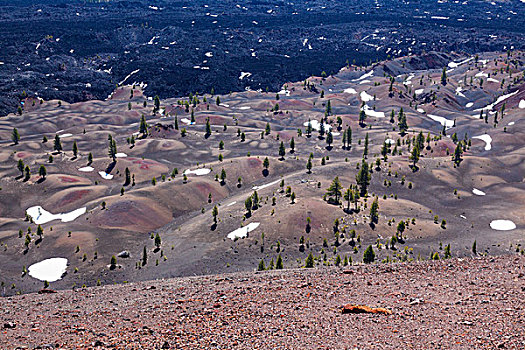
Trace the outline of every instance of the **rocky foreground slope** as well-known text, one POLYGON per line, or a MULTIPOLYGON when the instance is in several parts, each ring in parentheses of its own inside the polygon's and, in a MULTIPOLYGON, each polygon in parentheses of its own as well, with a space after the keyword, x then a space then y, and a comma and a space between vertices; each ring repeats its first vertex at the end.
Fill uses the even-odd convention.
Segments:
POLYGON ((523 349, 525 345, 523 298, 525 291, 525 258, 517 256, 363 266, 344 268, 297 269, 257 273, 243 273, 164 280, 63 291, 50 294, 31 294, 0 299, 0 317, 1 325, 0 348, 51 348, 186 349, 411 349, 523 349), (376 314, 342 314, 342 305, 353 304, 384 307, 392 311, 392 315, 376 314))

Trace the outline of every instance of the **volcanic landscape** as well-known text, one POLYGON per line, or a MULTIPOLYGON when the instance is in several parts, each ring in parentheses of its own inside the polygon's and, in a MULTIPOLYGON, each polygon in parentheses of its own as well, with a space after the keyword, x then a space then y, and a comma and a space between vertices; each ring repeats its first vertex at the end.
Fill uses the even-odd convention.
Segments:
POLYGON ((525 110, 524 53, 519 51, 470 55, 431 53, 397 58, 365 66, 347 65, 334 75, 311 76, 303 81, 287 82, 276 92, 243 91, 217 95, 206 94, 162 99, 145 95, 141 85, 119 85, 107 99, 73 103, 28 97, 19 111, 0 119, 0 136, 3 141, 0 153, 0 250, 0 272, 3 295, 33 292, 45 288, 64 289, 173 277, 280 268, 300 268, 306 265, 346 266, 362 263, 365 250, 374 249, 376 261, 393 262, 523 253, 525 219, 523 117, 525 110), (327 191, 336 184, 338 191, 327 191))

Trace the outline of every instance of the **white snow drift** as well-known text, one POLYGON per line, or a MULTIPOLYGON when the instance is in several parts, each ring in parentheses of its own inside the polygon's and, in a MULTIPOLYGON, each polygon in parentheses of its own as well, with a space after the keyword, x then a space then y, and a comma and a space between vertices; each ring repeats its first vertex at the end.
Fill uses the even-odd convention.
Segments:
POLYGON ((519 108, 521 109, 525 109, 525 100, 520 100, 519 104, 519 108))
POLYGON ((211 172, 211 169, 205 168, 199 168, 201 169, 189 170, 185 170, 183 174, 190 175, 190 174, 194 174, 198 176, 205 175, 211 172))
POLYGON ((476 195, 481 196, 485 196, 486 194, 486 193, 478 189, 475 188, 471 191, 476 195))
POLYGON ((104 171, 100 171, 98 172, 99 174, 103 179, 110 180, 114 177, 113 176, 112 174, 109 174, 104 171))
POLYGON ((357 91, 353 88, 347 88, 342 92, 346 93, 351 94, 357 94, 357 91))
POLYGON ((53 282, 61 279, 67 268, 68 259, 64 258, 50 258, 39 262, 32 265, 28 267, 28 272, 30 276, 41 281, 53 282))
POLYGON ((486 143, 485 148, 486 152, 487 151, 491 150, 491 147, 492 139, 490 135, 485 134, 483 135, 471 137, 474 139, 479 139, 485 142, 486 143))
POLYGON ((445 126, 446 129, 453 127, 455 121, 447 119, 443 117, 429 114, 426 115, 431 118, 433 120, 438 122, 442 125, 445 126))
POLYGON ((250 223, 246 226, 237 229, 231 232, 227 235, 227 238, 234 240, 237 238, 242 238, 247 237, 247 234, 255 229, 261 224, 257 222, 254 223, 250 223))
POLYGON ((90 172, 94 171, 94 168, 90 166, 85 166, 87 167, 82 167, 78 169, 79 171, 84 172, 90 172))
POLYGON ((370 95, 365 91, 363 91, 360 93, 360 97, 363 102, 368 102, 374 100, 374 97, 370 95))
POLYGON ((516 227, 515 223, 510 220, 505 220, 499 219, 501 220, 495 220, 491 221, 490 226, 492 229, 497 230, 503 231, 512 230, 516 228, 516 227))
POLYGON ((74 220, 85 213, 86 213, 86 207, 80 208, 70 212, 57 214, 53 214, 45 210, 40 206, 34 206, 27 209, 26 212, 33 220, 35 224, 44 224, 54 220, 60 220, 63 222, 70 222, 74 220))

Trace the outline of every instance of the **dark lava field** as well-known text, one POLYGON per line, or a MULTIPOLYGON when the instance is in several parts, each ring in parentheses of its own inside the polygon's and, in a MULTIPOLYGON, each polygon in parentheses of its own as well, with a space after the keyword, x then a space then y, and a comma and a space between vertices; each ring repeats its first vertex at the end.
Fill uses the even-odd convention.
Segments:
POLYGON ((430 51, 453 51, 470 54, 483 51, 525 48, 525 3, 519 0, 503 1, 410 1, 388 0, 332 1, 323 0, 290 2, 284 1, 108 1, 104 2, 80 1, 27 1, 12 0, 0 2, 0 116, 14 111, 26 93, 48 100, 56 98, 71 102, 92 99, 105 99, 119 83, 146 83, 145 95, 158 95, 163 98, 185 95, 191 92, 210 92, 212 88, 218 93, 248 89, 278 90, 284 82, 301 80, 313 74, 335 73, 346 63, 366 64, 372 61, 430 51))

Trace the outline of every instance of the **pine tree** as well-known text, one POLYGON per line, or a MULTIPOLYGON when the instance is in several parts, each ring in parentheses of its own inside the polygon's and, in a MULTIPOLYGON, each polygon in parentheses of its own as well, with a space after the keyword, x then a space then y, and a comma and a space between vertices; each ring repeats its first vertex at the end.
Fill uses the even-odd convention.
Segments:
POLYGON ((379 216, 379 209, 378 202, 378 198, 376 195, 376 197, 372 204, 370 208, 370 217, 371 223, 377 224, 379 216))
POLYGON ((441 83, 442 85, 446 85, 447 84, 447 80, 446 67, 443 67, 441 78, 441 83))
POLYGON ((330 148, 332 143, 333 143, 333 136, 331 131, 328 131, 327 135, 326 140, 327 143, 329 148, 330 148))
POLYGON ((285 152, 286 154, 285 149, 285 147, 283 141, 281 141, 279 149, 279 155, 281 158, 281 160, 284 160, 285 152))
POLYGON ((157 249, 159 249, 161 245, 161 238, 159 234, 160 233, 156 233, 155 240, 154 238, 154 243, 157 249))
POLYGON ((88 154, 88 165, 92 164, 93 160, 93 156, 91 152, 88 154))
POLYGON ((307 125, 306 133, 307 137, 310 137, 312 133, 312 126, 311 121, 309 118, 307 125))
POLYGON ((462 142, 459 142, 456 147, 455 152, 454 150, 453 160, 456 165, 459 166, 459 165, 462 160, 461 156, 462 156, 463 151, 461 145, 462 147, 462 142))
POLYGON ((371 177, 369 170, 369 164, 363 159, 358 173, 356 177, 356 182, 358 183, 356 184, 360 186, 360 195, 363 196, 367 193, 367 188, 370 183, 371 177))
POLYGON ((349 126, 346 131, 347 137, 347 148, 349 149, 351 148, 352 140, 352 130, 349 126))
POLYGON ((263 166, 265 169, 267 171, 269 167, 269 161, 268 157, 265 157, 264 161, 263 159, 263 166))
POLYGON ((365 111, 363 109, 360 111, 359 118, 359 124, 362 128, 365 125, 366 115, 365 111))
POLYGON ((290 142, 290 149, 291 149, 290 153, 294 153, 295 151, 295 141, 293 137, 292 138, 290 142))
POLYGON ((271 128, 269 122, 267 122, 266 125, 265 130, 265 134, 268 135, 271 133, 271 128))
POLYGON ((417 143, 413 146, 412 151, 410 157, 409 156, 410 160, 413 162, 413 166, 414 172, 417 168, 417 162, 419 161, 420 155, 420 148, 418 143, 417 143))
POLYGON ((350 203, 352 202, 353 198, 353 192, 350 187, 344 193, 344 198, 347 202, 347 211, 350 211, 350 203))
POLYGON ((275 269, 283 269, 283 261, 281 255, 279 254, 277 258, 276 265, 275 264, 275 269))
POLYGON ((139 131, 142 135, 144 137, 146 137, 148 133, 148 127, 145 116, 143 114, 141 117, 139 131))
POLYGON ((25 175, 24 174, 24 170, 25 166, 23 160, 21 159, 19 159, 17 165, 17 169, 21 172, 21 176, 25 175))
POLYGON ((74 157, 75 158, 77 158, 78 153, 78 149, 76 141, 74 141, 72 149, 74 157))
POLYGON ((117 267, 117 260, 114 254, 111 258, 110 263, 110 269, 113 270, 117 267))
POLYGON ((206 127, 205 136, 206 138, 210 136, 212 132, 209 118, 207 118, 206 121, 206 127))
POLYGON ((145 245, 143 249, 142 262, 142 266, 145 266, 147 263, 148 258, 147 255, 147 250, 145 245))
POLYGON ((131 176, 130 171, 128 167, 126 167, 125 170, 125 181, 124 186, 126 186, 130 184, 131 180, 131 176))
POLYGON ((18 145, 20 140, 20 136, 18 131, 17 128, 13 128, 12 135, 12 140, 15 145, 18 145))
POLYGON ((221 171, 220 180, 221 178, 221 183, 224 184, 226 179, 226 172, 223 168, 221 171))
POLYGON ((39 175, 41 176, 44 181, 47 173, 46 169, 44 165, 40 165, 39 171, 39 175))
POLYGON ((265 264, 263 259, 261 259, 258 265, 258 271, 262 271, 266 270, 265 264))
POLYGON ((308 268, 313 268, 314 266, 314 258, 312 252, 310 252, 305 261, 305 267, 308 268))
POLYGON ((112 137, 111 135, 108 135, 108 154, 109 158, 111 158, 113 162, 116 162, 116 158, 117 150, 116 142, 112 137))
POLYGON ((251 216, 252 206, 252 198, 250 195, 245 201, 245 207, 247 211, 247 215, 245 216, 249 217, 251 216))
POLYGON ((60 153, 62 150, 62 146, 60 138, 58 134, 56 134, 54 140, 54 150, 60 153))
POLYGON ((154 114, 159 111, 160 107, 160 99, 158 95, 157 94, 154 98, 154 108, 153 112, 154 114))
POLYGON ((401 107, 400 113, 399 111, 398 124, 399 130, 402 136, 403 135, 407 133, 408 127, 406 116, 401 107))
POLYGON ((476 239, 473 243, 472 248, 472 253, 475 255, 477 255, 477 244, 476 239))
POLYGON ((174 122, 174 128, 175 130, 179 130, 178 119, 177 115, 176 117, 175 115, 174 122))
POLYGON ((363 256, 363 261, 365 264, 369 264, 374 262, 375 258, 375 253, 372 246, 370 244, 366 249, 363 256))
POLYGON ((326 195, 330 198, 334 197, 333 198, 334 201, 337 205, 339 202, 339 200, 342 194, 342 186, 340 182, 338 177, 336 176, 327 190, 326 195))
POLYGON ((28 181, 30 179, 31 175, 31 174, 29 166, 26 165, 24 170, 25 172, 25 174, 24 181, 28 181))
POLYGON ((363 159, 366 159, 368 155, 369 139, 369 135, 367 132, 365 136, 364 146, 363 155, 363 159))
POLYGON ((306 169, 308 170, 308 173, 311 173, 312 166, 312 162, 311 158, 309 158, 306 165, 306 169))

